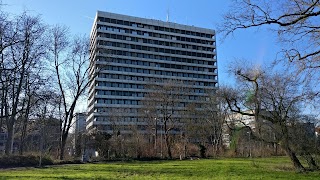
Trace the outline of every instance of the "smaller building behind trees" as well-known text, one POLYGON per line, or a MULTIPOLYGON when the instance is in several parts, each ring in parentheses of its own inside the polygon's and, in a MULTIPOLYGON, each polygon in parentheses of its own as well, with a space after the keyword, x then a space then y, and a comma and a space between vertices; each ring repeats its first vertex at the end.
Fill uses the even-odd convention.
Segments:
MULTIPOLYGON (((13 143, 13 153, 16 154, 20 154, 20 155, 33 153, 37 154, 42 151, 43 153, 54 157, 58 157, 59 152, 60 130, 60 120, 53 118, 48 118, 46 119, 35 119, 29 120, 26 132, 22 139, 19 129, 19 123, 17 124, 16 129, 15 137, 13 143)), ((0 149, 4 150, 4 146, 7 139, 7 133, 2 131, 0 139, 0 149)), ((4 153, 4 151, 1 152, 4 153)))

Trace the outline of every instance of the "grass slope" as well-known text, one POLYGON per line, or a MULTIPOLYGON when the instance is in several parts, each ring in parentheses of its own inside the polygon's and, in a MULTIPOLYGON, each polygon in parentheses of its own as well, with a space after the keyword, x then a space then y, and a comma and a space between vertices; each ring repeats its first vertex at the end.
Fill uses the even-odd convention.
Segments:
POLYGON ((272 158, 240 159, 240 158, 212 160, 206 159, 202 160, 166 161, 142 162, 126 162, 99 164, 89 164, 71 165, 53 166, 45 168, 24 168, 5 170, 0 170, 0 179, 124 179, 193 179, 193 180, 200 179, 272 179, 320 179, 320 172, 296 173, 291 167, 290 161, 284 157, 279 158, 272 158))

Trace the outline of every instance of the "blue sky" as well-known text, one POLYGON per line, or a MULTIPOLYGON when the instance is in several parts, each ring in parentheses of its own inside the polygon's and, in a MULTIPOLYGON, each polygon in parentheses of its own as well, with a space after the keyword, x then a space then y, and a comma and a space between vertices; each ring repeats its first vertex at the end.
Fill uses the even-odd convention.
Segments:
MULTIPOLYGON (((97 10, 105 11, 147 18, 162 20, 166 20, 168 11, 169 13, 169 21, 184 24, 197 26, 206 28, 215 29, 218 23, 222 21, 222 14, 227 11, 233 0, 152 0, 85 0, 2 0, 3 10, 16 15, 25 10, 32 14, 40 14, 45 23, 52 24, 61 24, 69 26, 71 34, 87 34, 89 35, 95 14, 97 10)), ((233 81, 226 72, 228 65, 235 59, 246 59, 257 64, 269 64, 275 58, 278 48, 275 44, 276 40, 273 33, 267 31, 263 29, 242 30, 237 32, 222 42, 221 36, 217 35, 217 51, 218 63, 219 83, 223 85, 232 83, 233 81)))

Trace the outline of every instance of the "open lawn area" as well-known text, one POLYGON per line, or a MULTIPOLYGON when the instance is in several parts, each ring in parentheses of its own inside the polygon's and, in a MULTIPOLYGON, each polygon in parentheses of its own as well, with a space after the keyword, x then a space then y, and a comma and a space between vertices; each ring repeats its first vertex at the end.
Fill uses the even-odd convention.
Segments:
POLYGON ((188 160, 178 161, 180 160, 164 161, 153 161, 143 162, 139 161, 127 162, 110 162, 105 163, 68 165, 51 166, 43 168, 31 168, 1 169, 0 172, 0 179, 125 179, 194 179, 192 180, 201 179, 277 179, 320 179, 320 171, 314 172, 298 173, 294 171, 288 158, 284 157, 279 157, 275 158, 262 158, 246 159, 240 158, 218 159, 188 160))

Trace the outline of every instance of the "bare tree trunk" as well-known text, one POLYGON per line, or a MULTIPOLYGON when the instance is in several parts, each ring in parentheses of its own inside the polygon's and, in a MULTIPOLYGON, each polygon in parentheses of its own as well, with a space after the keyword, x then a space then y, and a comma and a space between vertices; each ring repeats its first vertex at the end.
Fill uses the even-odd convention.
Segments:
POLYGON ((165 120, 164 123, 165 136, 165 140, 167 148, 167 152, 170 159, 172 159, 171 145, 169 131, 171 129, 167 129, 167 120, 165 120))
POLYGON ((66 133, 62 134, 60 146, 60 160, 64 160, 65 156, 65 148, 68 134, 64 134, 66 133))
POLYGON ((170 138, 166 132, 165 137, 165 139, 167 148, 167 152, 170 159, 172 159, 171 145, 170 138))
POLYGON ((291 148, 286 145, 282 148, 284 149, 286 153, 289 157, 293 164, 296 170, 298 170, 300 172, 304 172, 305 170, 304 166, 301 163, 297 157, 295 153, 295 152, 292 151, 291 148))
POLYGON ((303 156, 307 162, 308 165, 311 170, 315 170, 319 169, 319 167, 316 162, 315 160, 310 153, 307 153, 303 156))
POLYGON ((7 132, 8 134, 6 143, 5 148, 5 153, 6 155, 10 155, 13 151, 13 144, 14 132, 14 128, 13 124, 11 127, 11 125, 7 125, 7 132))
POLYGON ((25 142, 25 139, 27 132, 26 133, 27 127, 27 119, 24 118, 22 126, 22 129, 20 139, 19 154, 22 155, 23 155, 25 142))
MULTIPOLYGON (((20 139, 20 143, 19 154, 22 155, 23 155, 24 148, 25 144, 25 140, 27 133, 27 129, 29 114, 30 112, 31 100, 30 96, 28 96, 27 105, 23 121, 22 130, 20 139)), ((27 88, 28 90, 30 89, 28 88, 27 88)), ((24 108, 24 105, 23 106, 24 108)))
MULTIPOLYGON (((7 129, 8 135, 5 149, 5 153, 6 155, 10 155, 13 151, 14 135, 14 126, 16 121, 16 117, 18 109, 18 105, 20 94, 22 87, 23 78, 21 77, 17 86, 18 86, 16 90, 13 86, 13 100, 12 111, 11 115, 7 120, 6 125, 7 123, 7 129)), ((25 64, 24 65, 23 63, 21 76, 24 76, 24 74, 25 68, 24 70, 25 64)))

